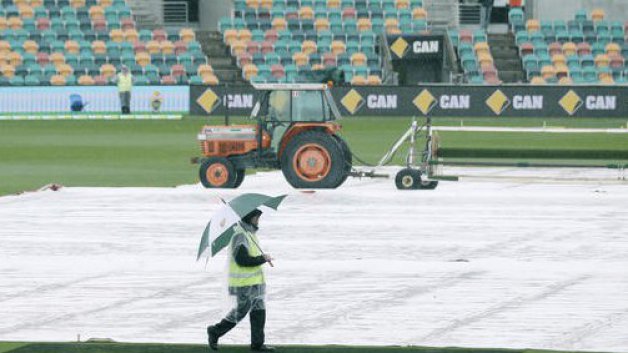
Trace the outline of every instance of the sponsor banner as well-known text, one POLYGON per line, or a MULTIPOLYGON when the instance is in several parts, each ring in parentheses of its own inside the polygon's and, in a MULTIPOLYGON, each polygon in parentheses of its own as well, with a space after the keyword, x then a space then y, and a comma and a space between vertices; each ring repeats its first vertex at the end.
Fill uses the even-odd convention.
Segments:
POLYGON ((190 114, 195 115, 225 115, 228 106, 229 114, 238 116, 249 115, 257 99, 257 91, 251 86, 190 86, 190 114))
MULTIPOLYGON (((519 85, 497 86, 475 86, 428 85, 422 86, 333 87, 331 91, 335 101, 344 116, 412 116, 459 117, 617 117, 625 118, 628 114, 628 86, 541 86, 519 85)), ((197 115, 225 115, 225 101, 229 106, 230 115, 249 115, 257 98, 255 90, 250 86, 231 87, 227 89, 223 86, 192 86, 190 96, 190 113, 197 115)))
POLYGON ((443 35, 395 35, 391 36, 387 36, 388 45, 392 54, 392 60, 416 60, 427 59, 431 60, 438 59, 442 59, 443 55, 444 38, 443 35))
POLYGON ((181 120, 183 115, 159 114, 133 114, 127 115, 105 114, 47 114, 23 114, 19 115, 0 115, 0 120, 14 120, 23 121, 46 120, 181 120))
MULTIPOLYGON (((120 101, 116 86, 66 86, 64 87, 0 87, 0 113, 67 113, 76 112, 97 113, 120 112, 120 101)), ((176 113, 187 113, 189 109, 189 86, 134 86, 131 95, 131 113, 157 113, 161 112, 176 113)))

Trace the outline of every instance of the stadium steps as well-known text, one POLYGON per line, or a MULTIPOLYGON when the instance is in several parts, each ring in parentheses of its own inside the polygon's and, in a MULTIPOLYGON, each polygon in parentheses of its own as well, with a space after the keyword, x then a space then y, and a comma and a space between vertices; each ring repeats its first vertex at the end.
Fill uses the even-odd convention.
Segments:
POLYGON ((221 84, 234 84, 239 85, 248 84, 242 78, 241 70, 237 66, 222 38, 222 36, 219 32, 209 31, 196 31, 197 39, 201 44, 204 52, 207 55, 209 63, 212 67, 221 84))
POLYGON ((159 28, 163 28, 163 15, 162 2, 158 0, 127 0, 127 4, 131 7, 134 19, 137 25, 138 29, 149 29, 151 30, 159 28))
POLYGON ((495 65, 499 73, 499 78, 505 83, 515 83, 524 82, 525 78, 521 61, 519 57, 517 48, 513 34, 507 33, 509 34, 489 34, 488 39, 489 45, 491 49, 491 53, 494 59, 495 65))

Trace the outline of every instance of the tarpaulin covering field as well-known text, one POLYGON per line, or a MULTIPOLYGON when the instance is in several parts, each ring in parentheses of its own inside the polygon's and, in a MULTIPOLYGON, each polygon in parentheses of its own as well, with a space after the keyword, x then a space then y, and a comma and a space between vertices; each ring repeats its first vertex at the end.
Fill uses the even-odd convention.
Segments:
MULTIPOLYGON (((306 193, 290 188, 279 171, 248 176, 241 189, 214 191, 193 185, 170 188, 72 188, 0 197, 0 341, 66 341, 101 336, 129 342, 205 342, 205 326, 224 315, 225 254, 208 262, 194 262, 200 235, 212 212, 220 206, 218 196, 229 199, 243 192, 261 192, 272 195, 289 194, 277 212, 267 211, 262 217, 259 236, 265 250, 275 256, 275 267, 266 269, 269 284, 267 342, 279 344, 326 344, 405 345, 569 349, 627 352, 628 344, 628 187, 613 180, 620 174, 615 170, 517 170, 495 169, 484 174, 505 179, 442 182, 435 191, 397 191, 392 180, 351 179, 339 189, 306 193), (564 176, 594 177, 605 182, 555 180, 564 176), (508 178, 514 174, 545 177, 546 181, 508 178)), ((220 341, 228 344, 249 342, 248 319, 220 341)))

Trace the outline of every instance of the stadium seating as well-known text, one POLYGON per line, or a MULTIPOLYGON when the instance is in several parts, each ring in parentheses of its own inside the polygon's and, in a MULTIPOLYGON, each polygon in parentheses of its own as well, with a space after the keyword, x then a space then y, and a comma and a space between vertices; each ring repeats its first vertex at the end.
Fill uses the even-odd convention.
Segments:
POLYGON ((573 20, 539 21, 532 19, 526 19, 521 9, 515 8, 509 11, 509 20, 528 80, 532 83, 587 84, 611 84, 628 82, 626 59, 628 55, 628 23, 605 21, 605 12, 600 9, 593 10, 589 15, 585 10, 577 10, 573 20))
POLYGON ((347 81, 357 85, 367 84, 372 85, 381 84, 382 69, 376 33, 386 32, 392 34, 419 32, 428 30, 427 15, 421 0, 236 0, 234 16, 220 18, 219 28, 225 42, 242 71, 243 79, 258 82, 293 82, 309 80, 308 71, 335 67, 341 69, 347 81))
POLYGON ((132 71, 136 85, 161 84, 187 84, 191 82, 217 84, 218 80, 211 69, 207 70, 207 60, 195 38, 195 32, 187 28, 179 31, 149 30, 137 30, 129 8, 124 0, 3 0, 0 4, 0 78, 0 84, 11 85, 93 85, 110 84, 110 79, 124 64, 132 71))
POLYGON ((463 71, 465 79, 468 83, 479 84, 500 84, 501 82, 498 76, 498 72, 494 64, 494 62, 487 39, 487 35, 485 31, 480 29, 474 31, 465 29, 459 30, 449 30, 448 33, 450 39, 456 49, 459 61, 463 71))

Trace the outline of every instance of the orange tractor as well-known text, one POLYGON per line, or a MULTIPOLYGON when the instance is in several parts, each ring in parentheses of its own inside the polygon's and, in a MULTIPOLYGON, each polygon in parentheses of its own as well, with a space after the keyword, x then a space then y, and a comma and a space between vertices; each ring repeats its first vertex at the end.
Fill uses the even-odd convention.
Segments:
POLYGON ((323 84, 254 84, 255 89, 259 91, 257 102, 252 111, 251 118, 256 120, 256 125, 238 125, 204 126, 198 137, 203 157, 196 159, 200 166, 199 175, 202 185, 208 188, 238 188, 243 181, 246 169, 251 168, 281 169, 287 181, 295 188, 335 188, 341 185, 352 172, 352 154, 347 144, 338 134, 342 127, 335 121, 341 117, 327 86, 323 84))

